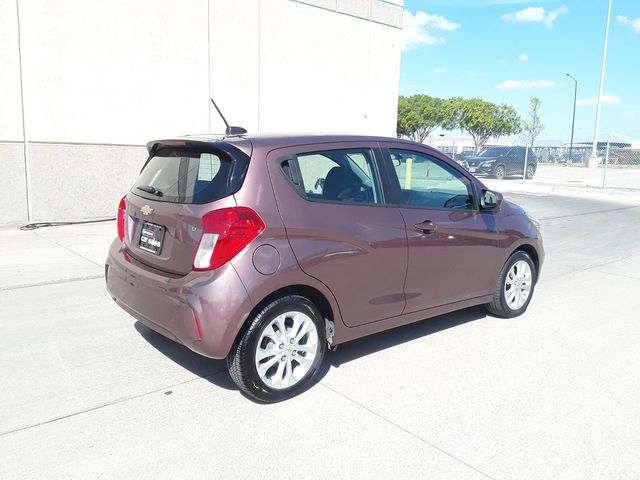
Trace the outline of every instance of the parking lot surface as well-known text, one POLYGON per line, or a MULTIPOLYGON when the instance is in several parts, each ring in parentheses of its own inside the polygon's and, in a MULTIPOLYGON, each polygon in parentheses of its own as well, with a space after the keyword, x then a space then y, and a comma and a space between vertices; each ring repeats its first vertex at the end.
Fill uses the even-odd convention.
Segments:
POLYGON ((105 292, 103 274, 107 247, 115 235, 114 223, 49 228, 26 233, 10 226, 0 229, 0 402, 0 479, 83 478, 297 478, 614 479, 640 478, 640 369, 638 362, 640 347, 640 202, 566 197, 541 193, 514 191, 505 195, 523 206, 542 222, 547 258, 530 310, 520 318, 507 320, 487 316, 480 307, 424 321, 345 344, 327 356, 316 386, 292 400, 272 405, 258 405, 240 394, 228 376, 224 362, 203 358, 147 329, 117 307, 105 292))

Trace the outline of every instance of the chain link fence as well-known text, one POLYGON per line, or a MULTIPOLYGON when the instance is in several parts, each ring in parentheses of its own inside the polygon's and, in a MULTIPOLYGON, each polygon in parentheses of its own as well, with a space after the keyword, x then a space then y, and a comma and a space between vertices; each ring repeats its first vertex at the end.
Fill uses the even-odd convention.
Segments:
POLYGON ((536 180, 544 182, 579 185, 604 188, 619 188, 633 190, 640 190, 640 148, 634 148, 629 144, 617 142, 598 142, 596 157, 592 157, 592 145, 577 144, 572 148, 565 145, 561 147, 536 147, 532 149, 538 160, 539 165, 538 174, 536 180))
POLYGON ((522 179, 526 169, 527 180, 544 184, 575 186, 583 186, 593 188, 614 188, 640 191, 640 148, 633 148, 629 143, 611 142, 598 142, 596 157, 592 158, 592 144, 576 144, 572 146, 568 143, 555 146, 535 146, 528 149, 521 145, 487 145, 476 154, 473 147, 462 147, 460 139, 458 145, 440 145, 436 147, 476 175, 492 178, 505 179, 522 179))

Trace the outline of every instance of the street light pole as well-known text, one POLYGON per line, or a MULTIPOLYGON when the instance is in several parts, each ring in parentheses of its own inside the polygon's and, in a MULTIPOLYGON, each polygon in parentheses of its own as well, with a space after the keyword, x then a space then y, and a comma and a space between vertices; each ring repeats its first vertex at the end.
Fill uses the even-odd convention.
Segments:
POLYGON ((573 161, 572 157, 572 153, 574 136, 575 118, 577 98, 577 89, 578 83, 576 79, 571 75, 567 73, 566 76, 571 78, 574 82, 574 94, 573 113, 570 144, 569 155, 567 163, 571 163, 573 161))
POLYGON ((589 166, 597 166, 597 148, 599 132, 601 102, 604 90, 604 86, 606 67, 609 31, 611 14, 612 0, 609 0, 608 5, 608 12, 603 53, 600 82, 598 99, 597 102, 596 117, 591 158, 589 160, 589 166))

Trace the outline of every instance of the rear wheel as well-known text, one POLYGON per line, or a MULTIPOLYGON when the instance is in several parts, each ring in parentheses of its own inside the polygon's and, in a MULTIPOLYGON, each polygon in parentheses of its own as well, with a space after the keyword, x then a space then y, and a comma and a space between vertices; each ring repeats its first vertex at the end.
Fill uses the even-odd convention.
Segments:
POLYGON ((506 173, 505 167, 503 165, 499 165, 495 168, 493 177, 497 179, 502 179, 505 177, 506 173))
POLYGON ((535 166, 533 165, 528 165, 526 171, 526 178, 528 179, 532 179, 535 173, 535 166))
POLYGON ((501 270, 495 290, 493 300, 485 306, 489 312, 494 315, 505 318, 509 318, 518 316, 525 312, 531 300, 533 293, 537 277, 534 264, 530 256, 526 253, 522 251, 517 251, 511 255, 501 270))
POLYGON ((248 328, 235 344, 227 359, 227 365, 232 378, 241 391, 260 401, 269 403, 288 399, 304 391, 311 383, 314 376, 322 362, 326 347, 323 317, 312 302, 302 296, 290 295, 273 301, 251 319, 248 328))

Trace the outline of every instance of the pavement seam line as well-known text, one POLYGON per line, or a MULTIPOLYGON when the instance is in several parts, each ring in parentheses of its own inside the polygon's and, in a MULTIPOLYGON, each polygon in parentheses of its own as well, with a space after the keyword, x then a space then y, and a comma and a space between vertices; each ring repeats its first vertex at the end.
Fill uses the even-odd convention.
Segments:
POLYGON ((58 421, 77 416, 111 406, 116 405, 157 393, 170 388, 173 388, 200 380, 206 380, 227 371, 224 369, 205 376, 201 376, 166 386, 136 395, 125 397, 121 397, 109 402, 80 410, 64 415, 40 422, 32 424, 6 431, 0 433, 0 437, 41 426, 57 422, 58 421))
POLYGON ((99 267, 104 267, 104 264, 97 263, 81 254, 75 251, 70 248, 55 241, 38 234, 38 232, 34 232, 34 234, 45 240, 55 244, 56 245, 66 250, 95 265, 99 267))
MULTIPOLYGON (((640 278, 629 275, 622 274, 618 273, 609 272, 601 270, 599 272, 608 275, 613 276, 630 279, 633 280, 639 280, 640 282, 640 278)), ((601 265, 597 267, 594 268, 598 268, 604 266, 608 266, 606 265, 601 265)))
POLYGON ((571 214, 545 217, 541 217, 537 220, 543 221, 544 220, 551 220, 568 218, 573 217, 577 217, 596 214, 606 213, 618 211, 631 209, 640 208, 640 205, 631 205, 633 206, 628 206, 616 208, 606 209, 586 212, 571 214))
POLYGON ((340 396, 393 426, 415 438, 425 444, 435 449, 458 462, 486 477, 492 480, 497 480, 496 478, 489 475, 452 454, 440 447, 425 439, 396 423, 359 402, 351 398, 329 386, 318 381, 318 384, 340 396))
POLYGON ((9 291, 28 288, 35 287, 54 285, 82 281, 99 279, 104 277, 103 273, 99 275, 96 275, 80 277, 74 277, 66 279, 54 280, 30 284, 22 284, 5 287, 0 287, 0 291, 9 291))
MULTIPOLYGON (((637 254, 633 253, 628 255, 603 262, 598 264, 580 268, 575 269, 567 272, 555 274, 544 278, 545 278, 545 285, 549 280, 553 281, 568 276, 585 272, 595 269, 599 269, 601 267, 605 267, 611 264, 623 261, 633 257, 637 254)), ((637 278, 618 274, 601 271, 603 273, 609 273, 610 275, 621 276, 626 278, 635 279, 637 280, 637 278)))

